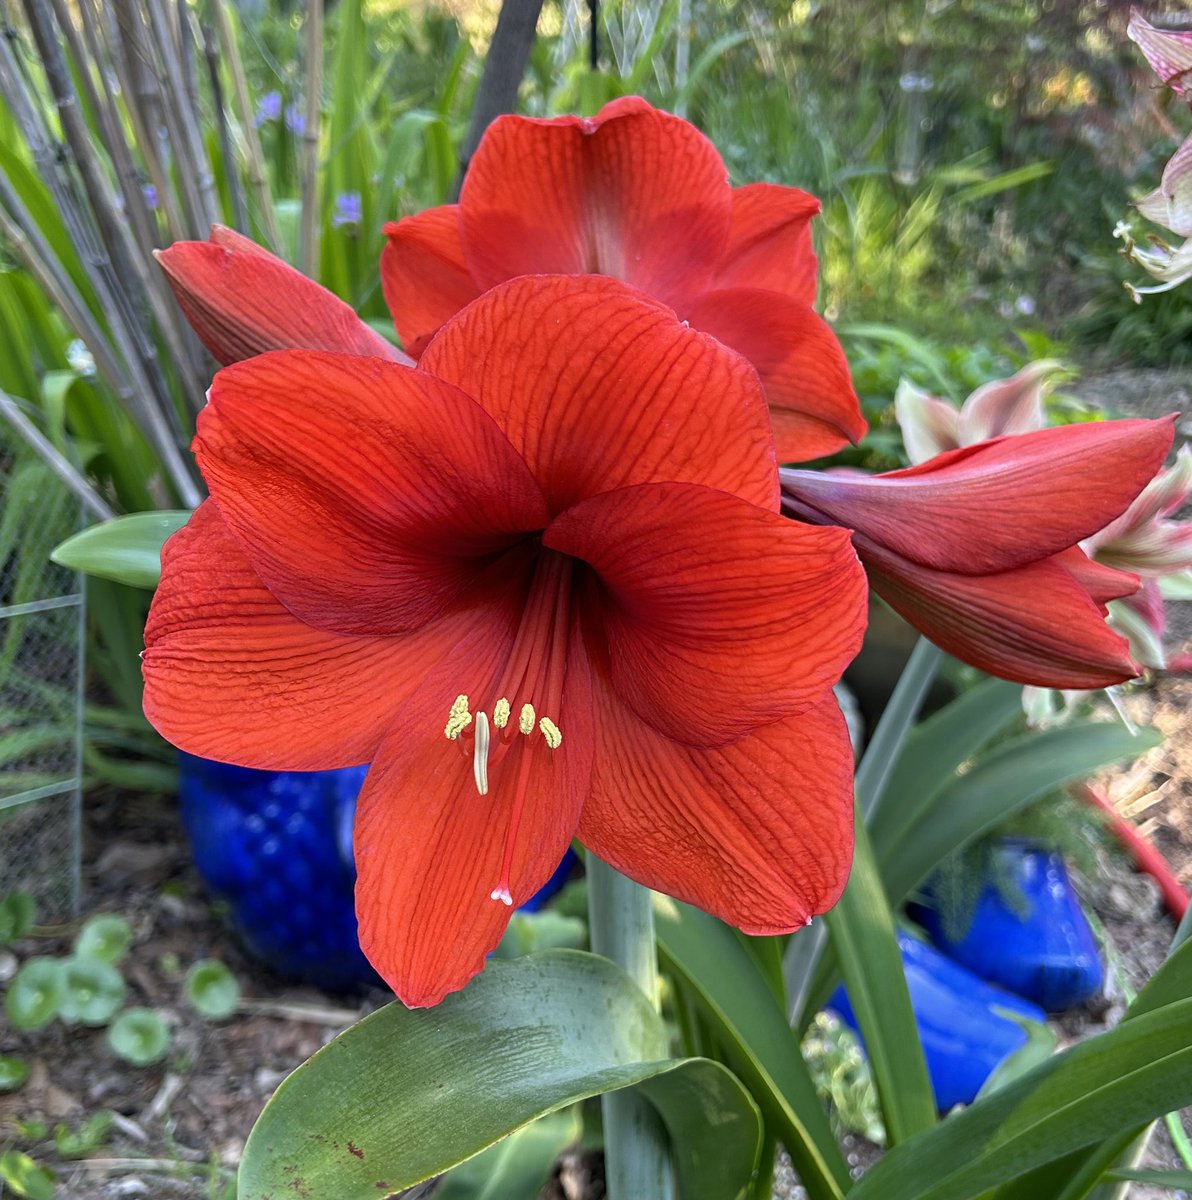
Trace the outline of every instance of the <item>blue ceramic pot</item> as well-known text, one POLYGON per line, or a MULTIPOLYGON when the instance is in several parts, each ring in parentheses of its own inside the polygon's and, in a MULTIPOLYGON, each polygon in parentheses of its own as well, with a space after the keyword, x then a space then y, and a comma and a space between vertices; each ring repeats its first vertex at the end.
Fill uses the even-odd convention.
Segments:
POLYGON ((959 940, 950 939, 928 892, 927 905, 914 908, 915 917, 943 952, 975 973, 1056 1013, 1077 1006, 1097 994, 1104 983, 1104 969, 1096 939, 1075 893, 1062 856, 1021 839, 1007 839, 995 846, 994 874, 1020 892, 1025 902, 1024 911, 1014 911, 992 880, 984 885, 970 926, 959 940))
MULTIPOLYGON (((252 953, 280 975, 332 990, 350 990, 371 985, 384 986, 359 948, 354 902, 355 871, 352 850, 352 830, 356 801, 368 767, 364 766, 317 772, 271 772, 232 766, 184 754, 180 754, 180 811, 199 873, 212 896, 228 905, 230 923, 252 953)), ((561 887, 575 862, 570 852, 548 885, 524 907, 535 910, 561 887)))
MULTIPOLYGON (((1026 1031, 1010 1014, 1038 1023, 1046 1020, 1044 1012, 1029 1002, 990 985, 924 943, 899 930, 898 937, 910 996, 938 1109, 945 1113, 957 1104, 971 1104, 993 1071, 1028 1039, 1026 1031)), ((826 1005, 855 1031, 860 1032, 845 990, 839 987, 826 1005)))

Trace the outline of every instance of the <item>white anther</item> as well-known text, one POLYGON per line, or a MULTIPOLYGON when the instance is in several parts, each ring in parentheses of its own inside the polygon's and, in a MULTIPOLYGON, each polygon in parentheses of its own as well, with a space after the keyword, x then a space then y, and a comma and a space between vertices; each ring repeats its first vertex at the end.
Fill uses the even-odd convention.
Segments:
POLYGON ((479 795, 484 796, 488 794, 488 777, 487 772, 490 741, 489 721, 487 716, 482 710, 476 714, 476 721, 474 755, 474 776, 479 795))
POLYGON ((494 706, 492 723, 498 729, 504 729, 508 723, 511 712, 511 705, 509 699, 502 697, 496 701, 494 706))
POLYGON ((535 724, 536 716, 534 708, 532 704, 527 703, 521 708, 519 718, 519 730, 524 735, 528 735, 533 732, 535 724))
POLYGON ((560 729, 549 717, 543 717, 537 724, 549 748, 553 750, 558 748, 561 743, 562 737, 560 729))

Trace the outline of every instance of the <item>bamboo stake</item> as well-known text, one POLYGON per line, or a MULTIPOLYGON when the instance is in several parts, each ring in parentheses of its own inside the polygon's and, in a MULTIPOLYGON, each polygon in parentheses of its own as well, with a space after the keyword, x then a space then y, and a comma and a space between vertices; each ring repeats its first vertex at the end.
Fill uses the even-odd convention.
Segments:
POLYGON ((306 113, 303 133, 304 155, 301 191, 301 213, 298 269, 311 277, 317 269, 319 231, 318 178, 318 149, 321 108, 323 39, 323 0, 308 0, 306 19, 306 113))
POLYGON ((207 23, 201 26, 206 62, 216 118, 220 149, 226 168, 227 183, 232 205, 234 226, 242 232, 247 232, 249 228, 248 215, 236 162, 227 115, 225 109, 219 67, 218 47, 213 30, 207 23))
POLYGON ((243 66, 224 0, 212 0, 212 11, 215 17, 220 44, 232 75, 235 97, 247 149, 246 164, 249 181, 256 195, 260 212, 260 218, 266 241, 275 253, 281 254, 282 244, 264 165, 263 155, 252 112, 243 66))

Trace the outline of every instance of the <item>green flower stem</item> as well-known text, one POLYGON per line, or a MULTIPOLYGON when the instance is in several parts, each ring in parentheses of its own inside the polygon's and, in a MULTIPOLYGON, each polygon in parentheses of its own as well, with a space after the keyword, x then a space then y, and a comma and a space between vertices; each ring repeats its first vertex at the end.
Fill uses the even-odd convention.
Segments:
MULTIPOLYGON (((658 977, 652 904, 649 890, 636 884, 589 852, 586 863, 588 885, 591 950, 619 964, 634 980, 657 1008, 658 1001, 658 977)), ((606 1192, 609 1200, 666 1200, 674 1194, 669 1147, 665 1130, 654 1108, 631 1088, 602 1095, 605 1154, 606 1192)))
MULTIPOLYGON (((907 735, 914 724, 943 658, 943 652, 926 638, 919 638, 867 745, 855 775, 855 793, 859 817, 868 823, 879 808, 893 767, 907 735)), ((783 970, 788 1000, 788 1014, 793 1025, 801 1027, 817 967, 828 939, 827 923, 820 921, 791 937, 784 956, 783 970)))

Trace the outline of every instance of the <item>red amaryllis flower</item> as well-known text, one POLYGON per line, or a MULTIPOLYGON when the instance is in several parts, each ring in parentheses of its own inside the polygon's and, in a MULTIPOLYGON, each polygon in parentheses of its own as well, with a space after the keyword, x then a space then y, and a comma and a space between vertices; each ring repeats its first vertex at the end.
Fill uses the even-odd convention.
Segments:
POLYGON ((614 280, 534 277, 496 288, 443 328, 415 370, 378 359, 296 351, 261 355, 218 373, 194 445, 212 497, 165 547, 162 578, 145 632, 146 715, 169 740, 195 753, 257 767, 311 769, 372 762, 356 815, 357 908, 364 951, 407 1004, 432 1004, 478 972, 509 918, 549 877, 574 835, 617 869, 758 934, 793 929, 834 902, 846 879, 851 847, 851 756, 842 719, 829 689, 860 644, 865 582, 845 531, 800 525, 782 517, 765 402, 749 364, 614 280))
POLYGON ((912 468, 875 476, 782 470, 784 509, 799 519, 853 527, 853 540, 875 591, 916 628, 950 653, 990 673, 1020 682, 1058 688, 1094 688, 1120 682, 1139 673, 1125 641, 1105 625, 1107 602, 1138 590, 1138 577, 1092 562, 1076 544, 1120 515, 1161 466, 1173 439, 1172 421, 1123 420, 1064 427, 999 438, 942 454, 912 468))
POLYGON ((671 306, 679 316, 751 359, 760 374, 770 406, 779 461, 802 461, 835 451, 866 432, 840 346, 827 324, 813 311, 817 267, 808 227, 819 201, 798 189, 765 184, 731 188, 724 163, 710 142, 690 124, 632 96, 609 103, 594 119, 501 117, 489 127, 469 166, 459 204, 435 208, 385 227, 390 240, 381 263, 383 289, 405 347, 416 357, 443 322, 489 287, 518 275, 541 273, 600 273, 622 279, 671 306))
POLYGON ((413 361, 360 319, 349 305, 250 239, 230 229, 215 224, 208 242, 179 242, 155 254, 190 324, 216 360, 224 366, 270 350, 293 348, 323 350, 378 357, 409 364, 413 361))

